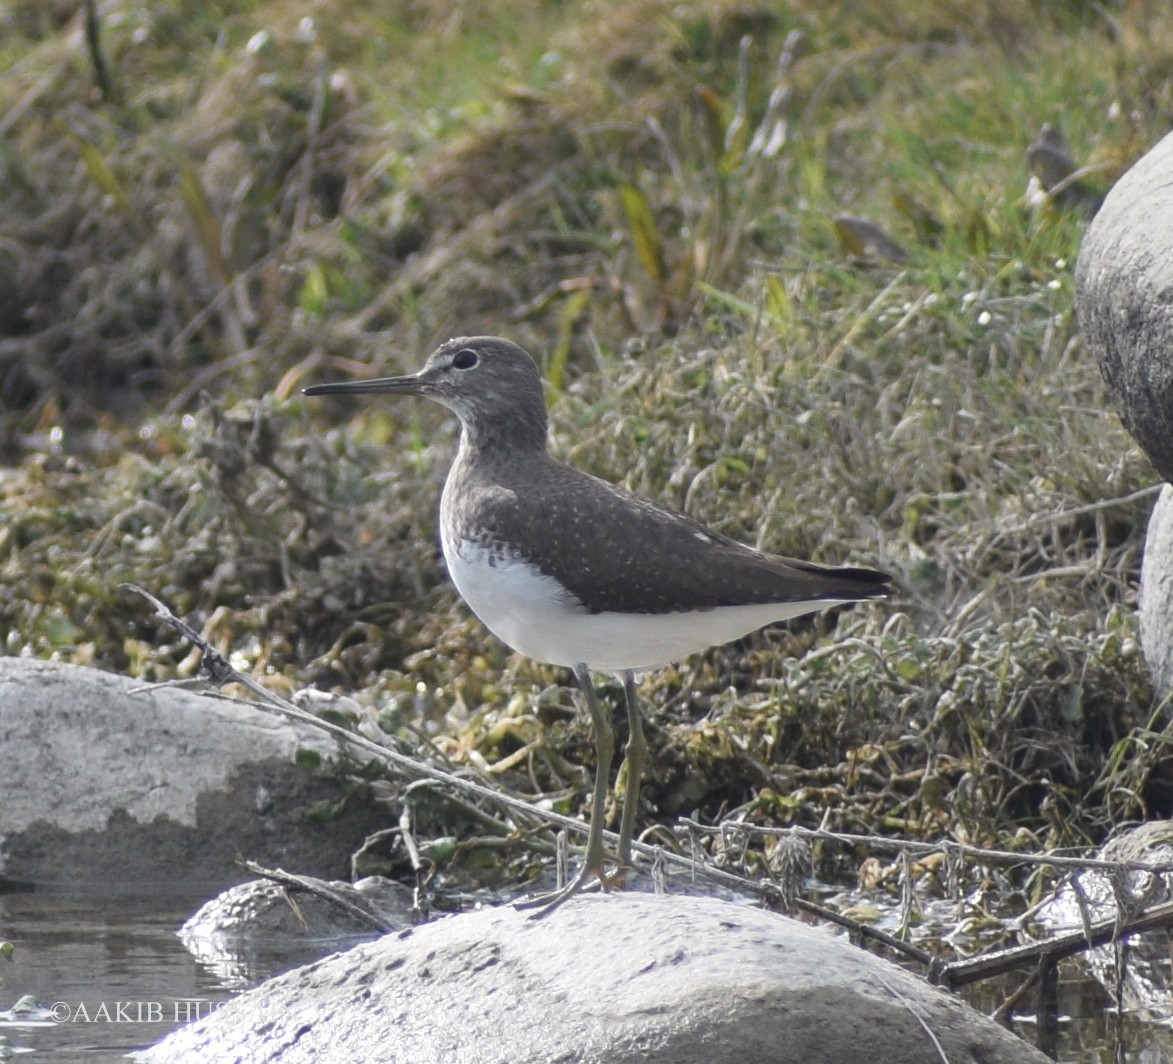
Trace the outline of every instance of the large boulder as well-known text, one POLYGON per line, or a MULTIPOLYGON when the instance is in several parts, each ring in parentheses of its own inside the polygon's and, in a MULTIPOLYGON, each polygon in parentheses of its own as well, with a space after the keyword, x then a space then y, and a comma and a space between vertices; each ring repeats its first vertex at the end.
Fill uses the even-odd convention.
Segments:
MULTIPOLYGON (((1172 133, 1159 142, 1115 184, 1085 236, 1076 271, 1076 311, 1085 340, 1095 357, 1123 423, 1166 481, 1173 481, 1173 137, 1172 133)), ((1173 524, 1173 502, 1167 487, 1155 506, 1148 531, 1143 562, 1140 621, 1141 640, 1159 698, 1173 690, 1173 524)))
POLYGON ((419 1064, 423 1061, 603 1064, 766 1064, 845 1064, 899 1061, 904 1064, 1045 1062, 1047 1058, 958 999, 832 934, 762 910, 711 898, 630 894, 576 897, 543 918, 506 907, 457 916, 376 940, 270 980, 143 1052, 139 1059, 157 1064, 198 1060, 331 1064, 419 1064))
POLYGON ((1139 610, 1139 634, 1157 698, 1163 700, 1173 689, 1173 488, 1166 483, 1157 499, 1148 522, 1142 565, 1139 610))
POLYGON ((1125 174, 1111 190, 1085 236, 1076 271, 1076 307, 1081 330, 1098 363, 1123 423, 1165 480, 1173 482, 1173 137, 1170 133, 1125 174))
POLYGON ((326 774, 309 774, 294 763, 297 750, 308 747, 327 757, 337 751, 334 742, 311 728, 293 724, 257 708, 170 687, 135 694, 138 681, 92 669, 21 658, 0 658, 0 874, 13 881, 100 884, 167 882, 229 884, 249 876, 236 862, 240 855, 314 875, 349 878, 349 855, 383 819, 372 809, 348 810, 335 820, 321 824, 310 815, 315 803, 338 802, 346 784, 326 774))

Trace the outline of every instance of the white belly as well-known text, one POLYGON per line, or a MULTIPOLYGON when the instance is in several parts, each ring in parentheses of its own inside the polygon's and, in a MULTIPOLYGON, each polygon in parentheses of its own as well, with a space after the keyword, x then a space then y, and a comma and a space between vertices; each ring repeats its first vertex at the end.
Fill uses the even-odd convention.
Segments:
POLYGON ((676 661, 707 647, 732 641, 768 624, 816 612, 840 600, 826 600, 716 608, 704 612, 636 615, 610 612, 592 614, 582 608, 555 580, 525 562, 489 562, 488 552, 463 543, 457 550, 445 543, 445 554, 451 578, 469 607, 495 635, 514 650, 538 661, 570 667, 583 663, 596 672, 644 671, 676 661))

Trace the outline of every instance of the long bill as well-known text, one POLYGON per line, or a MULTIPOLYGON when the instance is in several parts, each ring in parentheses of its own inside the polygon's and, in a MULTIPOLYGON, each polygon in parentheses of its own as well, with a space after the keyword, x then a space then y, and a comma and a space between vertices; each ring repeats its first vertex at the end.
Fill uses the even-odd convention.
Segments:
POLYGON ((335 382, 308 386, 302 390, 303 394, 309 396, 332 394, 355 394, 393 392, 415 393, 420 390, 421 383, 418 375, 377 378, 362 380, 335 382))

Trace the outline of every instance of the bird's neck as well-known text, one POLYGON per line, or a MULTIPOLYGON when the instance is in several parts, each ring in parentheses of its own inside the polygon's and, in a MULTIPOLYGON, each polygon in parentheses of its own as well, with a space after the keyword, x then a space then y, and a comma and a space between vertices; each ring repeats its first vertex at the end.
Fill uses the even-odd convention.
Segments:
POLYGON ((534 412, 520 410, 506 417, 495 418, 490 421, 479 418, 461 418, 461 437, 457 460, 468 464, 495 463, 505 464, 513 460, 526 461, 545 455, 547 443, 547 421, 544 409, 534 412))
POLYGON ((464 424, 458 449, 450 468, 442 494, 440 511, 442 543, 446 557, 461 541, 478 536, 486 511, 492 514, 504 499, 524 491, 532 477, 541 476, 542 466, 553 461, 546 452, 545 439, 503 439, 497 432, 482 440, 464 424))

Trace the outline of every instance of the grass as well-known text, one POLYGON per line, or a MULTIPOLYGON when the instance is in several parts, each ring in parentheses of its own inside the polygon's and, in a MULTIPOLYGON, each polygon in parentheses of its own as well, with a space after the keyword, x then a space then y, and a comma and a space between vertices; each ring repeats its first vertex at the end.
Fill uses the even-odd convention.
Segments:
POLYGON ((771 551, 889 568, 903 586, 899 600, 761 634, 656 674, 643 687, 655 710, 648 820, 736 811, 763 823, 805 822, 989 842, 1025 834, 1037 847, 1097 842, 1116 822, 1173 812, 1132 607, 1153 472, 1119 426, 1074 324, 1071 274, 1087 212, 1025 206, 1026 151, 1045 122, 1061 124, 1076 161, 1096 165, 1100 192, 1168 127, 1173 36, 1158 0, 1118 5, 922 2, 770 5, 720 2, 402 4, 389 13, 334 1, 312 11, 276 0, 197 7, 179 1, 108 18, 101 37, 114 88, 104 100, 68 8, 12 3, 0 18, 2 216, 0 293, 0 621, 6 650, 165 678, 194 668, 115 587, 129 579, 159 594, 270 683, 359 689, 388 728, 418 729, 451 758, 495 763, 532 742, 534 753, 502 782, 582 803, 589 746, 559 672, 508 656, 458 604, 435 552, 435 502, 456 434, 438 409, 301 401, 296 390, 312 380, 415 366, 436 341, 457 333, 506 333, 532 350, 550 380, 552 447, 563 458, 771 551), (881 228, 901 252, 875 256, 844 214, 881 228), (779 81, 778 60, 793 30, 803 35, 779 81), (756 131, 775 135, 771 152, 753 148, 756 131))

